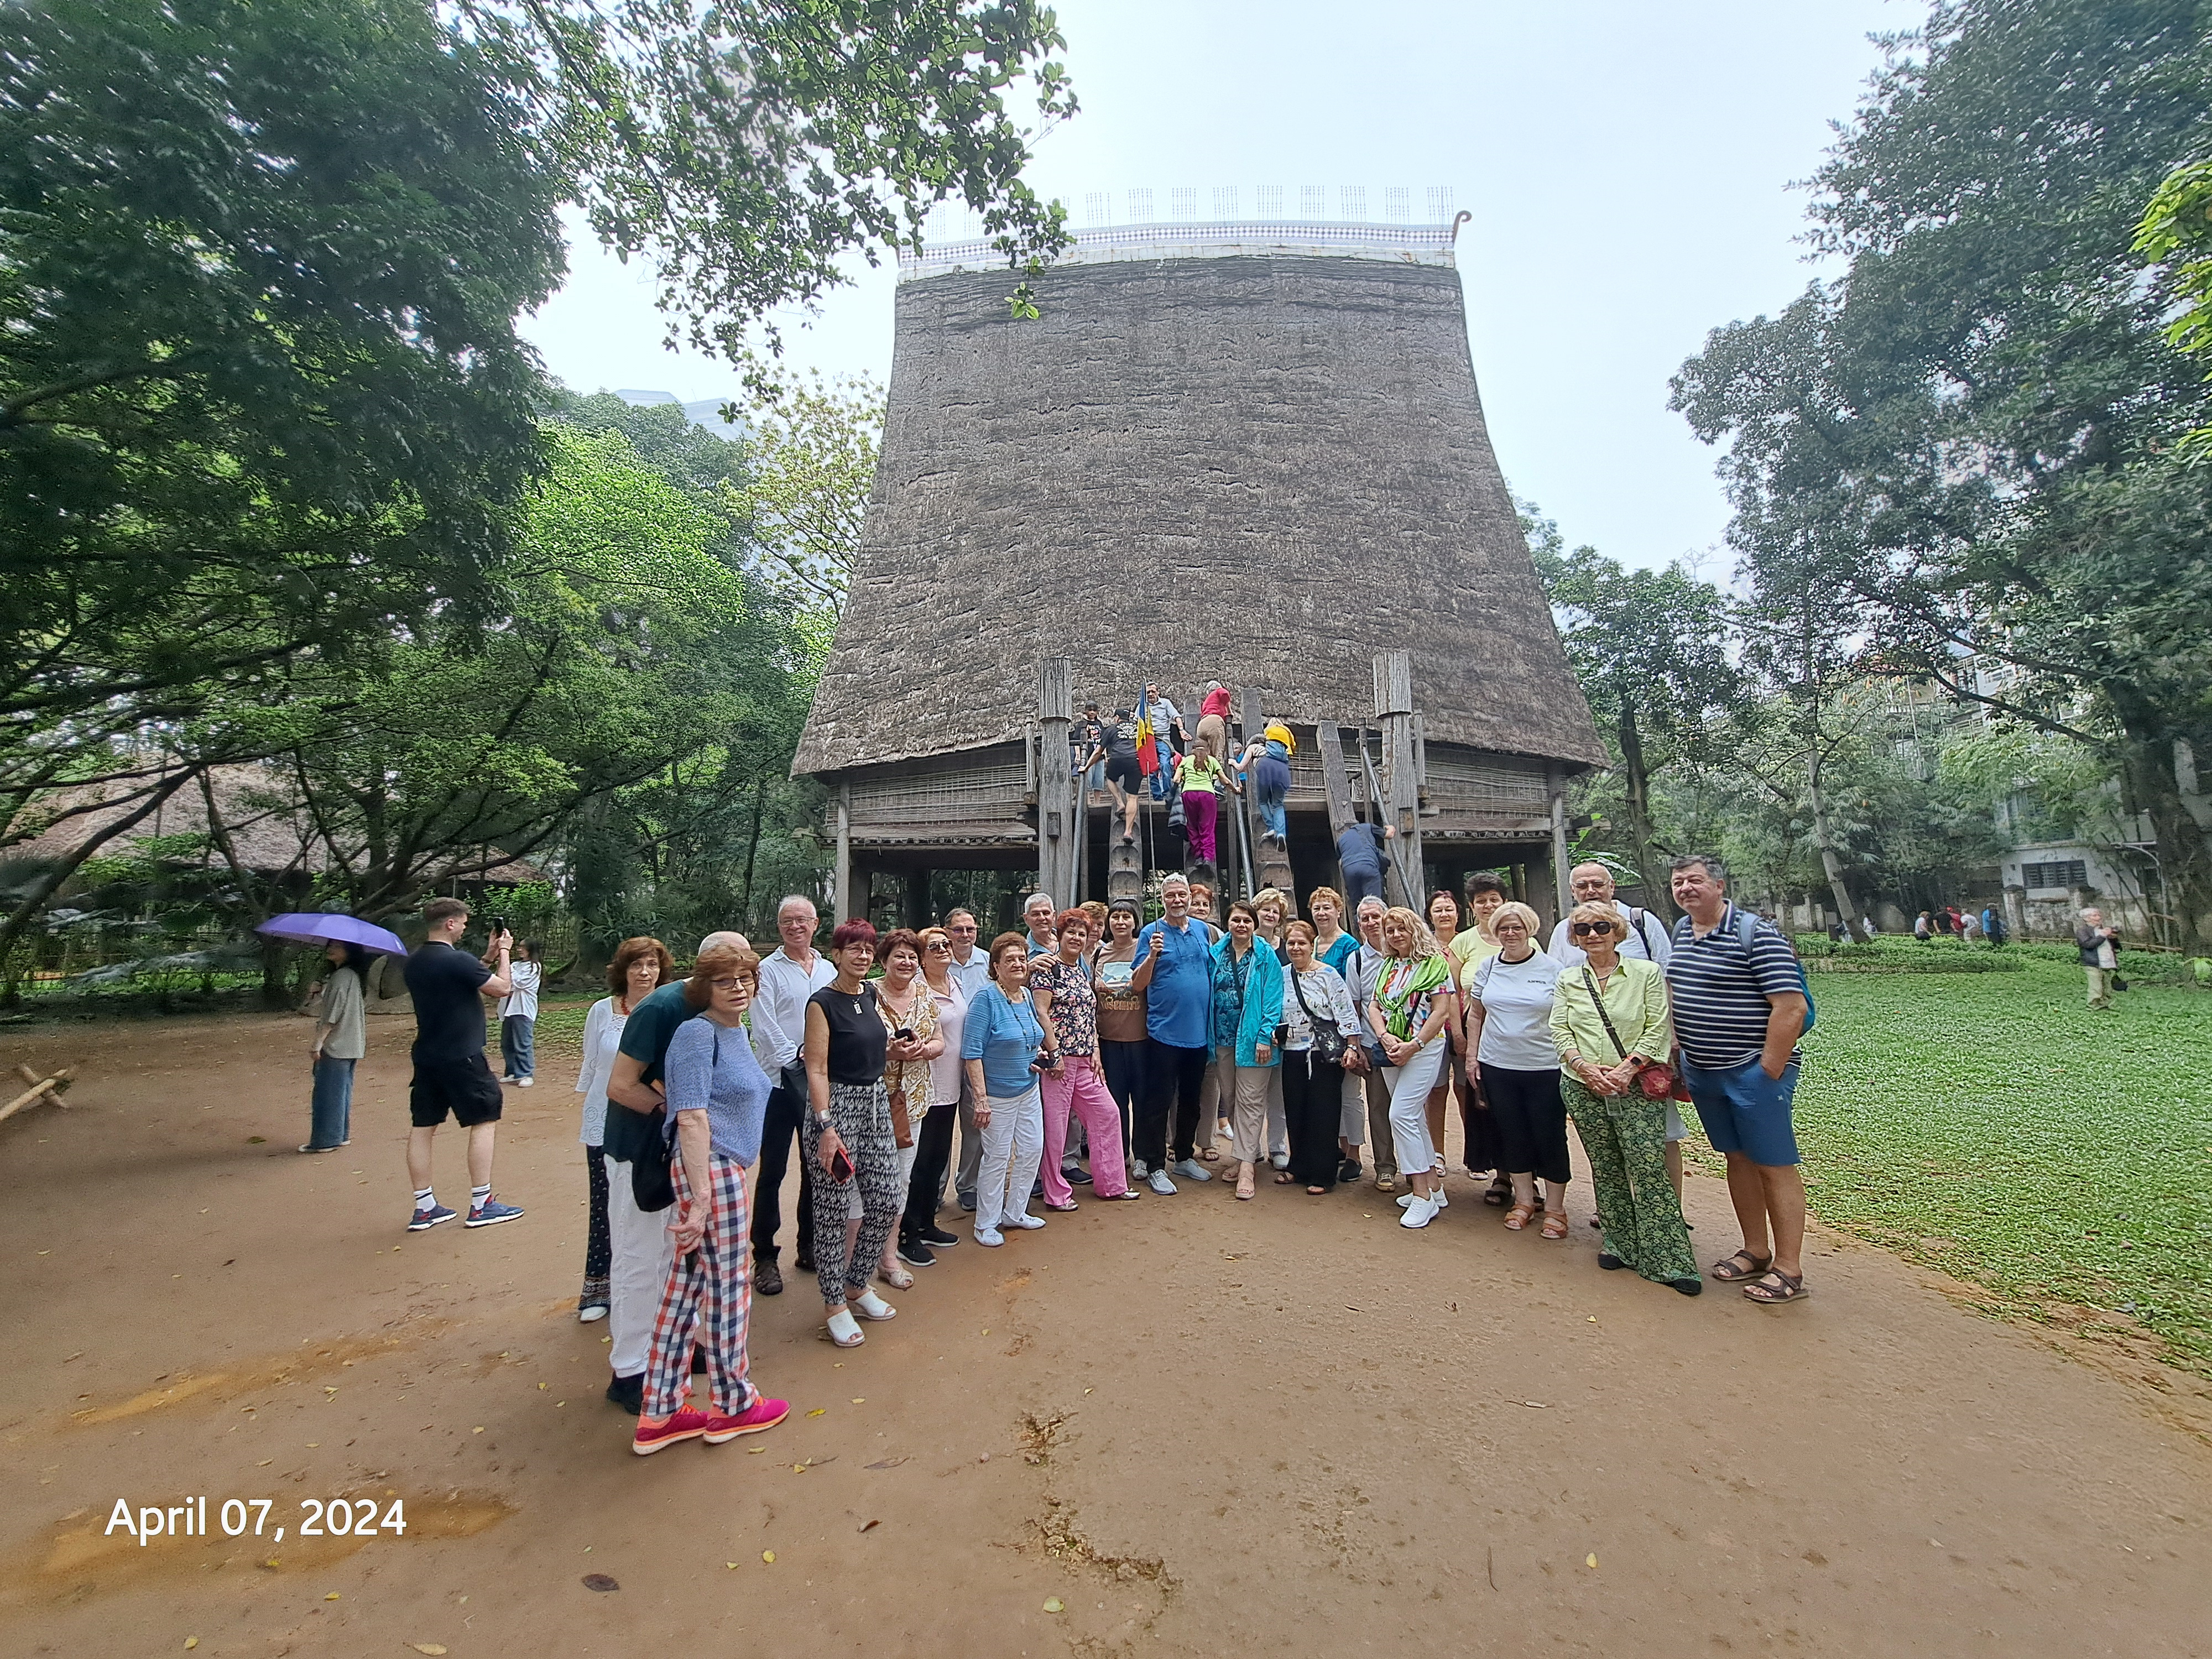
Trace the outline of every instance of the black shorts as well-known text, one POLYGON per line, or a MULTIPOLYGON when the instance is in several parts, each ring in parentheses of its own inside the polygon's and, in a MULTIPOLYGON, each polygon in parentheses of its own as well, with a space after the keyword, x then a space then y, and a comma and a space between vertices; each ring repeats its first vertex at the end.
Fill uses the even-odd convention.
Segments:
POLYGON ((441 1126, 449 1114, 464 1127, 500 1120, 504 1096, 481 1052, 457 1060, 416 1060, 410 1090, 410 1122, 418 1128, 441 1126))
POLYGON ((1109 756, 1105 762, 1105 777, 1109 783, 1117 784, 1126 790, 1134 791, 1141 786, 1142 775, 1138 758, 1134 756, 1121 757, 1109 756))

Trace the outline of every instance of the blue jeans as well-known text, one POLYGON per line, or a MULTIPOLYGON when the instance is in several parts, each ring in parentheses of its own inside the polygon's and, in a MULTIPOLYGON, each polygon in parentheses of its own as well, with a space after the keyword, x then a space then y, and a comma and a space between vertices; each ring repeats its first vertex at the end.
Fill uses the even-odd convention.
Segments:
POLYGON ((507 1075, 520 1079, 534 1077, 534 1022, 529 1016, 512 1015, 501 1020, 501 1045, 507 1075))
POLYGON ((349 1139, 350 1102, 356 1060, 325 1055, 314 1061, 310 1145, 319 1149, 337 1146, 349 1139))

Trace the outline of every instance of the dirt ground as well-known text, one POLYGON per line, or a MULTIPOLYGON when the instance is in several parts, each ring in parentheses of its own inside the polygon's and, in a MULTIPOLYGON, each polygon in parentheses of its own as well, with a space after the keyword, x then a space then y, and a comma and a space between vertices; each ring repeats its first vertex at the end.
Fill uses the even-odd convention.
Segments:
MULTIPOLYGON (((404 1234, 404 1020, 374 1021, 347 1152, 306 1158, 307 1025, 274 1017, 11 1031, 0 1065, 78 1066, 69 1112, 39 1108, 0 1127, 5 1365, 0 1369, 0 1650, 30 1654, 585 1655, 687 1646, 783 1655, 1446 1654, 2202 1655, 2212 1650, 2212 1444, 2203 1385, 2176 1372, 2135 1382, 1960 1307, 1884 1252, 1822 1235, 1811 1253, 1806 1304, 1763 1310, 1717 1287, 1697 1300, 1596 1268, 1585 1186, 1569 1243, 1508 1234, 1455 1176, 1453 1208, 1418 1234, 1369 1188, 1232 1202, 1225 1182, 1123 1206, 1094 1203, 990 1253, 965 1242, 896 1299, 902 1316, 839 1358, 805 1280, 754 1307, 755 1376, 795 1408, 772 1434, 637 1460, 604 1388, 605 1328, 574 1319, 585 1222, 572 1063, 550 1055, 537 1090, 509 1092, 496 1184, 528 1217, 500 1229, 404 1234), (301 1540, 304 1500, 404 1501, 404 1534, 301 1540), (107 1528, 114 1507, 179 1507, 205 1495, 209 1535, 137 1539, 107 1528), (224 1499, 270 1498, 261 1537, 222 1535, 224 1499)), ((1721 1185, 1693 1179, 1688 1206, 1707 1259, 1733 1243, 1721 1185)), ((440 1137, 440 1196, 465 1199, 460 1139, 440 1137)))

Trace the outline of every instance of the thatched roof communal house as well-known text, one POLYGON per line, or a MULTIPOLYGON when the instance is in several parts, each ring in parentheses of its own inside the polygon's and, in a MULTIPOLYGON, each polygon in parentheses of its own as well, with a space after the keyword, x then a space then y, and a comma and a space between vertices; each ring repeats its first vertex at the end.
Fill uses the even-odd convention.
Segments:
MULTIPOLYGON (((1103 806, 1073 811, 1060 720, 1091 696, 1110 714, 1155 680, 1193 723, 1210 679, 1237 690, 1239 716, 1287 720, 1296 733, 1290 854, 1299 888, 1334 877, 1328 781, 1316 737, 1334 721, 1345 763, 1335 816, 1364 811, 1359 729, 1387 807, 1402 807, 1435 881, 1474 867, 1533 866, 1530 896, 1549 901, 1565 781, 1605 757, 1564 655, 1491 447, 1472 370, 1451 226, 1147 224, 1079 233, 1074 250, 1034 281, 1037 319, 1010 318, 1011 276, 981 244, 943 246, 902 264, 882 456, 849 598, 793 766, 831 786, 841 914, 865 910, 873 875, 1024 866, 1062 896, 1103 896, 1109 862, 1103 806), (1396 703, 1385 720, 1386 653, 1400 652, 1396 703), (1388 766, 1394 728, 1412 765, 1388 766)), ((1224 848, 1224 875, 1242 887, 1243 857, 1224 848)))

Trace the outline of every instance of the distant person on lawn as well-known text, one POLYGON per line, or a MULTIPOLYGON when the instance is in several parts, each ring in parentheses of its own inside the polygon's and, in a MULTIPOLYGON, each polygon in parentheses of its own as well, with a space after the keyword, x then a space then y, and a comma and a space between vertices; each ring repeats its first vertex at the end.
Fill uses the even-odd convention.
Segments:
POLYGON ((2118 965, 2117 954, 2120 941, 2118 930, 2106 923, 2100 908, 2088 906, 2081 909, 2075 933, 2080 961, 2087 977, 2087 1006, 2101 1012, 2112 1007, 2118 965))
POLYGON ((512 988, 499 1002, 501 1047, 506 1067, 501 1081, 525 1087, 534 1086, 534 1027, 539 1008, 539 992, 544 980, 540 945, 534 940, 522 940, 516 945, 508 975, 512 988))
POLYGON ((1740 915, 1727 895, 1725 866, 1711 854, 1690 854, 1673 860, 1671 893, 1684 915, 1676 924, 1668 979, 1684 1080, 1713 1146, 1725 1156, 1729 1193, 1743 1232, 1743 1248, 1711 1269, 1717 1282, 1745 1284, 1746 1298, 1771 1305, 1805 1296, 1801 1259, 1807 1206, 1791 1113, 1800 1062, 1796 1047, 1810 1009, 1799 969, 1789 945, 1771 923, 1740 915))
POLYGON ((457 898, 440 898, 425 905, 426 941, 407 960, 404 973, 418 1024, 411 1052, 410 1127, 406 1158, 415 1200, 407 1231, 422 1231, 454 1218, 456 1212, 436 1202, 433 1188, 433 1147, 435 1131, 449 1115, 468 1131, 467 1160, 472 1195, 465 1225, 476 1229, 519 1218, 523 1209, 497 1202, 491 1195, 491 1177, 495 1129, 502 1110, 502 1093, 483 1056, 488 1031, 483 997, 508 995, 512 937, 503 931, 490 941, 483 958, 471 957, 455 947, 471 917, 467 906, 457 898))

